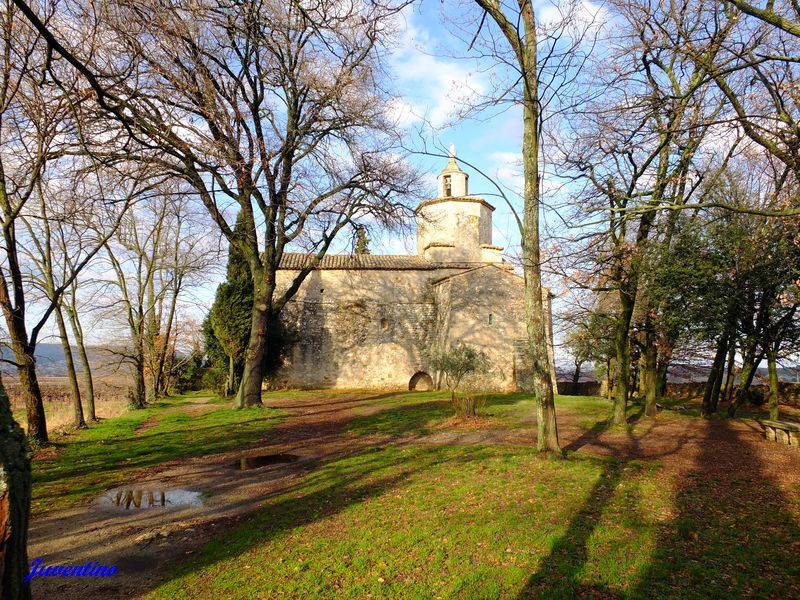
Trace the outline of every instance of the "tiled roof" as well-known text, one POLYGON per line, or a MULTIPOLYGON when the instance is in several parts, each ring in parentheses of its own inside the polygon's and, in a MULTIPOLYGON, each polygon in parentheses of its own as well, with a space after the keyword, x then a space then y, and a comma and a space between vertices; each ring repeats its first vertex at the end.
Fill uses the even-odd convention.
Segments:
POLYGON ((456 160, 454 156, 451 156, 448 161, 448 162, 440 173, 440 175, 448 173, 453 173, 455 172, 460 173, 464 173, 458 165, 456 160))
POLYGON ((500 263, 485 263, 473 264, 473 268, 457 273, 451 273, 441 278, 435 280, 430 283, 435 286, 459 276, 470 274, 480 269, 492 267, 499 269, 504 273, 522 280, 524 278, 520 275, 514 272, 513 268, 509 263, 504 262, 500 263))
POLYGON ((489 210, 494 211, 495 207, 482 198, 475 196, 450 196, 448 197, 434 198, 422 201, 415 210, 415 213, 419 213, 420 209, 434 204, 455 202, 468 203, 477 203, 486 206, 489 210))
MULTIPOLYGON (((482 265, 484 263, 466 262, 440 262, 430 261, 418 256, 394 255, 370 255, 329 254, 324 256, 316 268, 327 270, 425 270, 448 269, 467 269, 482 265)), ((313 255, 302 253, 284 253, 279 269, 290 270, 299 270, 310 262, 313 255)))

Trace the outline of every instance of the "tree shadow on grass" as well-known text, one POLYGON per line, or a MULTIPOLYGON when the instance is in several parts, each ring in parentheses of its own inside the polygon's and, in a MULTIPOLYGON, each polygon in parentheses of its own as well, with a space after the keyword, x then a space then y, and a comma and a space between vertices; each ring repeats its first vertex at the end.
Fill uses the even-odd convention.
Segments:
MULTIPOLYGON (((565 532, 552 546, 549 554, 541 561, 537 570, 529 579, 517 596, 519 600, 531 598, 616 598, 618 593, 604 585, 581 581, 582 573, 590 560, 590 541, 606 511, 614 499, 618 487, 623 480, 629 463, 629 457, 616 458, 612 456, 603 463, 603 468, 583 505, 570 521, 565 532)), ((586 444, 604 445, 597 437, 612 426, 607 419, 598 422, 565 449, 574 451, 586 444)), ((627 428, 629 455, 636 456, 639 448, 639 439, 627 428)), ((675 445, 667 452, 677 452, 684 440, 675 440, 675 445)), ((629 512, 636 514, 635 507, 629 507, 629 512)))
POLYGON ((604 586, 583 585, 580 581, 580 574, 589 559, 589 541, 606 507, 612 499, 623 472, 623 464, 615 460, 610 460, 604 467, 588 496, 588 500, 570 522, 564 535, 555 542, 548 556, 543 560, 538 569, 529 579, 518 595, 518 599, 537 598, 614 597, 604 586))
MULTIPOLYGON (((583 505, 517 598, 645 598, 800 597, 800 530, 796 516, 799 507, 790 505, 783 490, 771 478, 762 461, 765 442, 749 430, 726 421, 699 421, 692 426, 702 429, 697 451, 687 473, 678 477, 671 519, 665 522, 652 512, 637 515, 638 498, 625 508, 626 517, 654 530, 652 549, 639 570, 610 585, 592 582, 592 576, 586 574, 608 558, 595 555, 590 561, 589 543, 603 518, 617 517, 619 513, 609 513, 616 487, 625 480, 623 473, 629 458, 639 456, 636 438, 631 436, 624 456, 608 464, 583 505)), ((788 448, 776 446, 772 449, 789 468, 797 468, 798 461, 788 448)), ((677 452, 684 441, 677 439, 672 449, 663 449, 662 456, 677 452)), ((667 485, 670 480, 658 478, 653 484, 667 485)), ((594 446, 603 444, 592 439, 594 446)), ((647 459, 657 458, 650 452, 647 459)))
MULTIPOLYGON (((604 419, 597 422, 584 432, 577 438, 564 447, 564 452, 576 452, 584 446, 591 443, 596 443, 600 435, 604 432, 614 427, 609 419, 604 419)), ((630 440, 636 445, 635 438, 631 435, 631 427, 640 421, 644 413, 644 406, 633 407, 636 409, 628 416, 626 425, 630 440)))
POLYGON ((429 425, 442 420, 453 414, 453 410, 448 400, 431 401, 392 407, 370 414, 351 419, 347 427, 348 432, 358 435, 387 435, 393 437, 400 437, 411 434, 419 434, 424 435, 431 432, 429 425))
MULTIPOLYGON (((455 414, 448 398, 434 399, 425 399, 430 396, 415 397, 406 393, 397 397, 405 396, 409 402, 405 404, 380 407, 375 412, 351 419, 346 430, 357 435, 386 435, 396 439, 406 436, 425 436, 434 432, 434 425, 439 424, 455 414)), ((490 413, 490 407, 510 407, 524 401, 531 401, 530 394, 518 393, 502 395, 487 395, 484 412, 490 413)))
POLYGON ((789 448, 776 445, 770 446, 756 435, 734 426, 730 421, 708 421, 705 441, 692 469, 680 483, 675 499, 677 515, 659 531, 657 546, 647 568, 638 576, 639 581, 629 592, 633 598, 667 597, 706 598, 734 597, 783 598, 800 597, 800 528, 797 519, 798 504, 791 506, 783 490, 771 477, 762 459, 765 449, 789 469, 798 469, 798 461, 789 448))
MULTIPOLYGON (((281 397, 269 397, 264 399, 264 403, 265 407, 290 410, 295 409, 305 409, 319 407, 338 407, 333 410, 329 410, 317 411, 309 414, 322 414, 339 411, 343 405, 356 405, 371 401, 405 396, 412 392, 407 391, 400 391, 396 392, 388 392, 369 396, 355 395, 351 397, 347 397, 334 401, 328 399, 285 405, 280 403, 281 397)), ((293 402, 298 399, 292 398, 293 402)))
POLYGON ((588 443, 595 442, 600 434, 609 429, 610 425, 608 420, 603 420, 596 423, 589 429, 585 431, 577 438, 565 446, 563 451, 570 453, 576 452, 588 443))

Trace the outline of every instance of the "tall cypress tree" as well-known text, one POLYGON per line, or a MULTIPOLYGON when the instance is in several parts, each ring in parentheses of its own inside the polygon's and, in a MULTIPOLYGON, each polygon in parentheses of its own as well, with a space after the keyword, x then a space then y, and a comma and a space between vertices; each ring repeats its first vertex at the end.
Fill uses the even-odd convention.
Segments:
POLYGON ((369 240, 365 226, 361 225, 357 225, 355 232, 355 255, 366 255, 370 254, 369 245, 369 240))
MULTIPOLYGON (((230 244, 229 249, 226 281, 219 286, 207 319, 208 325, 204 327, 206 338, 206 350, 213 367, 223 370, 219 347, 227 358, 227 375, 224 390, 225 396, 234 393, 241 377, 244 364, 244 354, 249 343, 253 294, 253 283, 246 260, 234 244, 230 244)), ((248 235, 243 223, 242 213, 239 213, 233 234, 240 236, 248 235)))

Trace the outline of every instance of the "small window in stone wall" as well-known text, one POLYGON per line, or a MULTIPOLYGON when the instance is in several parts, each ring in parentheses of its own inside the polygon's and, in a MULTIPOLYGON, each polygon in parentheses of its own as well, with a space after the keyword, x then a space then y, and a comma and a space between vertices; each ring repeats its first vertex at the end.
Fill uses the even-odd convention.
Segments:
POLYGON ((488 323, 489 325, 493 325, 493 314, 490 313, 488 316, 488 323))
POLYGON ((380 320, 380 327, 381 331, 385 331, 388 330, 388 321, 385 317, 380 320))

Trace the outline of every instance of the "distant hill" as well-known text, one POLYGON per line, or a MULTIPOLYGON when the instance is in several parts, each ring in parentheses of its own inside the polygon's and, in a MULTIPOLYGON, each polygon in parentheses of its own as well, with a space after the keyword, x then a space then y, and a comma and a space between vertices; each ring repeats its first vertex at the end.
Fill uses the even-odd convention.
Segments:
MULTIPOLYGON (((63 350, 60 343, 38 343, 35 354, 37 366, 38 375, 58 377, 66 375, 66 365, 63 350)), ((90 347, 87 350, 93 370, 107 371, 114 358, 106 349, 90 347)), ((0 345, 0 358, 14 361, 13 353, 9 347, 0 345)), ((17 369, 11 364, 4 362, 0 364, 0 372, 7 374, 15 374, 17 369)), ((83 372, 77 348, 73 347, 72 350, 77 372, 83 372)))
MULTIPOLYGON (((711 365, 693 365, 674 365, 669 368, 669 382, 676 383, 700 382, 707 380, 711 365)), ((778 367, 778 379, 783 382, 800 382, 800 367, 778 367)), ((557 365, 557 380, 562 381, 571 381, 575 369, 566 365, 557 365)), ((593 365, 583 365, 580 380, 583 382, 596 381, 593 365)), ((766 365, 758 368, 756 377, 766 380, 768 376, 768 370, 766 365)))

